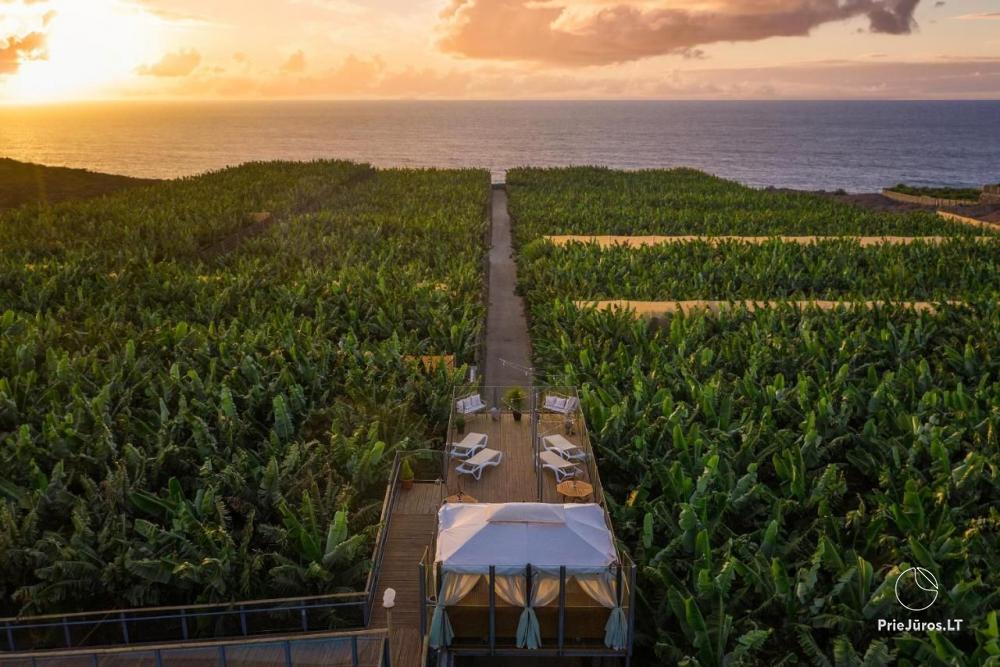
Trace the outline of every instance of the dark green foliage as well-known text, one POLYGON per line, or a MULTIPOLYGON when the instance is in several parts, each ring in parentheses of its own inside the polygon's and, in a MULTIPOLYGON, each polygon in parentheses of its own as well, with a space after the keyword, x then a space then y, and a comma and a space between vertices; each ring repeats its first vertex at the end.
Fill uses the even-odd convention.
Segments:
POLYGON ((129 188, 156 183, 152 180, 60 167, 53 167, 21 162, 6 158, 0 158, 0 211, 27 204, 48 205, 69 200, 76 200, 105 195, 129 188))
POLYGON ((21 210, 0 218, 0 237, 13 244, 0 263, 0 487, 0 590, 5 615, 160 604, 206 602, 356 590, 363 586, 389 464, 396 451, 436 444, 446 427, 449 391, 472 359, 483 318, 480 291, 488 175, 478 171, 380 171, 342 162, 305 165, 254 165, 57 210, 52 229, 21 210), (231 228, 223 212, 265 207, 260 199, 238 203, 229 189, 249 185, 287 213, 280 222, 211 261, 199 260, 201 243, 231 228), (455 353, 459 368, 426 374, 405 361, 406 354, 455 353), (89 222, 85 237, 72 239, 76 211, 89 222), (163 227, 174 204, 183 212, 172 234, 163 227), (26 224, 39 232, 34 245, 11 228, 26 224), (155 238, 156 256, 134 238, 155 238), (312 213, 294 215, 301 200, 312 213), (100 223, 96 209, 115 214, 100 223), (182 190, 205 197, 175 198, 182 190))
POLYGON ((551 245, 545 254, 535 249, 539 241, 530 242, 531 253, 523 253, 520 264, 524 283, 557 296, 565 295, 580 299, 616 298, 642 300, 728 299, 836 299, 841 298, 921 300, 927 301, 963 298, 1000 299, 1000 239, 984 243, 958 238, 942 243, 866 246, 842 238, 806 245, 773 241, 758 246, 734 241, 712 243, 700 241, 633 248, 618 246, 603 249, 595 244, 572 243, 558 248, 551 245))
MULTIPOLYGON (((516 172, 512 203, 519 214, 521 285, 529 307, 536 369, 552 385, 578 385, 616 528, 640 567, 639 662, 643 664, 722 665, 994 665, 1000 652, 996 613, 1000 600, 1000 315, 994 246, 967 242, 868 249, 843 239, 806 247, 773 242, 758 246, 688 244, 637 250, 542 246, 536 236, 558 232, 593 233, 629 231, 620 212, 642 211, 635 229, 661 232, 641 208, 649 191, 667 191, 683 176, 703 186, 701 205, 676 214, 691 221, 718 214, 740 187, 689 172, 626 174, 584 170, 577 190, 566 173, 526 170, 516 172), (782 307, 673 316, 652 324, 623 313, 576 309, 571 301, 582 298, 777 298, 793 295, 970 299, 969 306, 942 306, 935 315, 894 307, 825 310, 782 307), (958 634, 878 632, 877 618, 909 619, 892 594, 895 577, 910 564, 929 568, 941 584, 941 599, 918 620, 964 619, 968 629, 958 634), (601 201, 596 214, 575 218, 590 195, 601 201), (573 192, 562 211, 548 212, 559 192, 573 192)), ((900 216, 862 218, 829 206, 798 220, 714 230, 751 233, 858 229, 875 220, 881 232, 943 230, 931 218, 900 216)), ((668 205, 660 211, 666 220, 677 212, 668 205)))
POLYGON ((508 170, 507 175, 511 214, 518 223, 514 238, 523 243, 543 234, 644 234, 683 235, 687 234, 792 235, 822 234, 901 235, 966 234, 981 233, 941 219, 932 212, 895 213, 868 211, 818 195, 754 189, 690 169, 656 170, 624 172, 592 167, 547 169, 528 168, 508 170))

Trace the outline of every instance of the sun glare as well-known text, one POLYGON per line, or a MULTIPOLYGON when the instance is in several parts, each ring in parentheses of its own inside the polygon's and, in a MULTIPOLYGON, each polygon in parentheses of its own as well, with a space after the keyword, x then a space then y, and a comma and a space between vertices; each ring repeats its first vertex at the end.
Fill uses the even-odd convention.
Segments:
POLYGON ((53 101, 113 93, 114 85, 131 76, 138 64, 155 57, 160 39, 155 17, 143 11, 115 0, 54 0, 49 6, 53 12, 47 27, 47 59, 22 62, 19 70, 5 86, 11 99, 22 102, 53 101))

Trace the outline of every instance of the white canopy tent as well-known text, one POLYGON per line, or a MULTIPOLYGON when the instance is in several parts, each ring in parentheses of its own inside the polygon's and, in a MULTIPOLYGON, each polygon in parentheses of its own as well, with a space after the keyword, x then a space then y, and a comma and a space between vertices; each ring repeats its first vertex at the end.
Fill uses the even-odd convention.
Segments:
POLYGON ((436 647, 450 644, 453 634, 445 608, 457 604, 494 568, 497 595, 509 604, 524 607, 518 630, 518 647, 537 648, 540 644, 539 624, 533 608, 550 604, 559 594, 560 569, 565 567, 566 577, 573 577, 584 592, 600 604, 612 610, 606 630, 605 644, 620 650, 625 642, 625 616, 621 606, 621 591, 617 590, 611 568, 618 560, 611 531, 606 523, 603 508, 597 504, 483 503, 479 504, 445 504, 439 511, 435 561, 440 564, 442 579, 431 628, 431 644, 436 647))
POLYGON ((506 503, 502 504, 445 504, 439 511, 438 534, 435 560, 441 563, 443 572, 487 574, 491 565, 501 574, 523 573, 527 564, 544 568, 565 566, 568 572, 601 570, 617 561, 611 533, 605 522, 603 509, 595 504, 506 503))

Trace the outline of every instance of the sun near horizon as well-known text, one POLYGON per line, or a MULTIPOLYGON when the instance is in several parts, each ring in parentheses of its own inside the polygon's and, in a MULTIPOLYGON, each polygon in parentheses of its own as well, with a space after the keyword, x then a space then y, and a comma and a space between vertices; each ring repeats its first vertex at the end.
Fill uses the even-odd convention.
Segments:
POLYGON ((753 3, 721 0, 259 0, 250 11, 238 0, 0 0, 0 104, 136 99, 316 99, 428 98, 433 99, 535 98, 742 99, 850 98, 959 99, 1000 97, 1000 13, 991 0, 862 0, 846 5, 838 0, 761 0, 753 3))

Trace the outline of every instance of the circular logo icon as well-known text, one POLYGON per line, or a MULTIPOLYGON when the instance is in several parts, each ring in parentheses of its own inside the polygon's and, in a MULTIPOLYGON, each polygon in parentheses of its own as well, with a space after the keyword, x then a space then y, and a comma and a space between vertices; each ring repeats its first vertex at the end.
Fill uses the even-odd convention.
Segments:
POLYGON ((903 571, 898 577, 895 583, 895 594, 898 601, 905 608, 912 611, 922 611, 928 609, 937 599, 939 592, 939 585, 934 575, 926 568, 915 566, 903 571))

